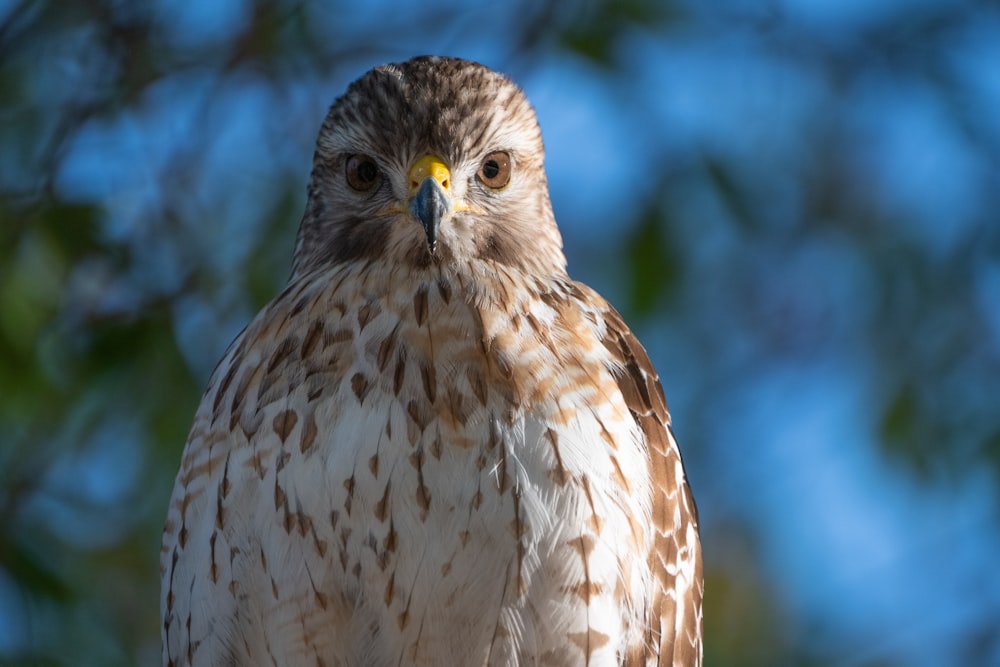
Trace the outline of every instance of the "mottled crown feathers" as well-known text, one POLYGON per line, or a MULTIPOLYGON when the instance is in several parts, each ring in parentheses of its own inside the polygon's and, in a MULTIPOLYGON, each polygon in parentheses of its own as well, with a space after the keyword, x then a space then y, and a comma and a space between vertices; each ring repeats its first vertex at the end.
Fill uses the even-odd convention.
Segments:
POLYGON ((296 245, 295 276, 333 264, 355 261, 380 261, 411 266, 436 266, 445 271, 463 272, 470 262, 495 262, 511 269, 542 275, 563 275, 565 261, 550 204, 544 168, 544 149, 536 115, 524 94, 510 79, 477 63, 452 58, 424 57, 377 67, 356 80, 331 107, 318 135, 307 204, 296 245), (457 211, 441 228, 439 248, 432 254, 423 240, 422 230, 405 209, 409 193, 408 169, 425 154, 443 159, 452 176, 450 187, 457 211), (345 163, 353 154, 371 158, 380 171, 378 186, 361 196, 344 183, 345 163), (509 183, 501 190, 486 189, 475 179, 481 160, 493 150, 510 155, 512 171, 509 183))

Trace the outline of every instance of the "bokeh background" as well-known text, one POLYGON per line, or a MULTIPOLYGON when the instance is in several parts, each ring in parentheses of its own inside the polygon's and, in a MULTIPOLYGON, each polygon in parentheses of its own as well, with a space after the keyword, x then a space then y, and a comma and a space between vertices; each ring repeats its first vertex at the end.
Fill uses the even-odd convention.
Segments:
POLYGON ((701 514, 706 564, 706 664, 711 665, 1000 665, 1000 4, 956 0, 546 1, 385 3, 223 0, 214 2, 0 0, 0 665, 158 665, 158 543, 165 508, 187 430, 207 377, 227 343, 285 282, 316 134, 328 106, 350 81, 374 65, 428 52, 473 58, 512 75, 534 101, 546 139, 553 204, 564 235, 571 273, 610 297, 637 330, 661 372, 701 514))

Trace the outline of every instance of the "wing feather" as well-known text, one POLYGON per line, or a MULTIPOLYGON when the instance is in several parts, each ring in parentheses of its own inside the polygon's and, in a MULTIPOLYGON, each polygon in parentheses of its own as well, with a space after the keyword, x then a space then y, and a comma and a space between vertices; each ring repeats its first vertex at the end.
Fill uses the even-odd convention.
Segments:
POLYGON ((647 623, 647 664, 691 667, 702 664, 702 615, 703 577, 697 511, 684 471, 680 453, 672 431, 669 411, 658 376, 644 348, 614 308, 609 305, 603 315, 606 331, 603 342, 615 363, 613 372, 626 403, 645 437, 649 453, 649 469, 652 491, 652 522, 654 538, 647 562, 653 576, 653 589, 647 623))

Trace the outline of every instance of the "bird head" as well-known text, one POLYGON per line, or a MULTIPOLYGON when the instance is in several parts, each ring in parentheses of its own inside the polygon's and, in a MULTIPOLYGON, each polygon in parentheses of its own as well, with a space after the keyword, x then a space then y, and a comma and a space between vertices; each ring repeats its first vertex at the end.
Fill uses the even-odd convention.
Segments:
POLYGON ((391 266, 459 271, 473 262, 493 263, 536 274, 563 274, 565 261, 548 194, 542 140, 536 116, 522 91, 504 76, 478 64, 453 58, 422 57, 373 69, 354 82, 331 107, 319 133, 305 212, 299 233, 293 275, 347 262, 384 262, 391 266))

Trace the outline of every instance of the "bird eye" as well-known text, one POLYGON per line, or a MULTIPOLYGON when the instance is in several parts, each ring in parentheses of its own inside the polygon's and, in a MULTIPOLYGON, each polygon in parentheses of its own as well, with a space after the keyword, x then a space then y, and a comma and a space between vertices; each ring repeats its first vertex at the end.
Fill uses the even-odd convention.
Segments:
POLYGON ((378 167, 372 158, 364 155, 355 154, 349 157, 346 164, 346 178, 349 185, 355 190, 361 192, 365 192, 370 190, 380 181, 381 173, 378 167))
POLYGON ((476 175, 483 184, 492 189, 500 189, 506 186, 510 180, 511 172, 511 160, 508 153, 501 151, 496 151, 488 154, 483 160, 476 175))

